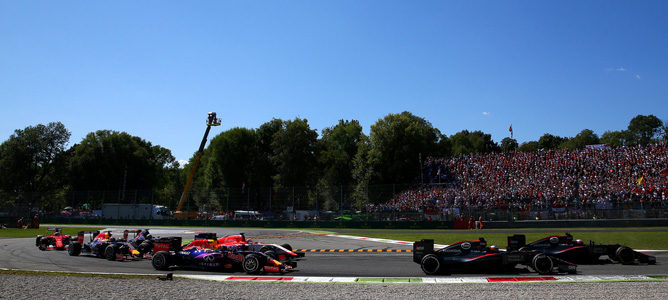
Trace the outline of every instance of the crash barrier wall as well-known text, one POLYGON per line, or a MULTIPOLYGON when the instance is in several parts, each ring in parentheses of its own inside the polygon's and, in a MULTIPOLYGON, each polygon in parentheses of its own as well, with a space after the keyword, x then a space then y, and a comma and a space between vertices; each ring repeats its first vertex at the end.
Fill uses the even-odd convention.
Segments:
MULTIPOLYGON (((53 218, 44 218, 43 223, 58 224, 114 225, 123 226, 199 226, 222 227, 251 227, 274 228, 349 228, 372 229, 454 229, 454 223, 450 221, 324 221, 248 221, 244 220, 230 221, 204 220, 123 220, 101 219, 53 218)), ((668 219, 620 219, 608 220, 599 219, 595 220, 550 220, 528 221, 497 221, 483 222, 485 229, 496 228, 569 228, 586 227, 590 228, 603 227, 645 227, 668 226, 668 219)))

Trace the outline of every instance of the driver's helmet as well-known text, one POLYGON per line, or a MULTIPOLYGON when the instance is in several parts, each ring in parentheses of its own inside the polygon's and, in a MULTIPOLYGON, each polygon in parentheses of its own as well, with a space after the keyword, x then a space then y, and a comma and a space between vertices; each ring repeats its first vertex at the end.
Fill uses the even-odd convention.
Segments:
POLYGON ((575 244, 578 245, 584 245, 584 243, 582 239, 577 239, 576 241, 575 239, 575 244))
POLYGON ((142 230, 141 233, 142 236, 146 237, 150 234, 149 233, 148 229, 144 229, 146 230, 142 230))
POLYGON ((60 232, 56 232, 55 231, 54 236, 60 236, 61 235, 60 232))
POLYGON ((493 252, 498 252, 499 250, 497 246, 496 245, 492 245, 488 248, 493 252))
POLYGON ((110 239, 112 237, 112 233, 110 232, 106 232, 104 238, 106 239, 110 239))

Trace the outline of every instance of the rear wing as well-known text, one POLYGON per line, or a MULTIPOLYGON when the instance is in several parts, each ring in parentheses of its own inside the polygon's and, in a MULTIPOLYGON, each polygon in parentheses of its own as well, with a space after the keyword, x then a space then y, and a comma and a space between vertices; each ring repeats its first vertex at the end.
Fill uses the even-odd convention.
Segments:
POLYGON ((421 263, 422 258, 426 255, 429 254, 434 253, 434 240, 432 239, 421 239, 423 240, 414 242, 413 247, 413 258, 414 262, 419 263, 421 263))
POLYGON ((182 238, 180 237, 163 237, 156 239, 154 242, 154 253, 156 253, 160 251, 180 251, 182 248, 182 238))
POLYGON ((62 228, 47 228, 47 231, 62 232, 62 228))
POLYGON ((512 236, 508 236, 508 245, 506 249, 507 251, 511 251, 518 250, 524 246, 526 245, 526 236, 524 235, 517 235, 517 234, 512 236))
POLYGON ((84 238, 86 234, 91 234, 90 239, 91 242, 93 240, 95 236, 96 236, 101 232, 98 230, 96 231, 82 231, 78 232, 77 237, 77 241, 82 244, 84 243, 84 238))

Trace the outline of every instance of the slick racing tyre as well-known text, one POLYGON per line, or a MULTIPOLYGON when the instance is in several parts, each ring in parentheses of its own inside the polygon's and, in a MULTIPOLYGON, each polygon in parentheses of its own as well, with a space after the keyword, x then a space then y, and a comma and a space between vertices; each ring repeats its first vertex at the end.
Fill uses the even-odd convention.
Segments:
POLYGON ((242 264, 243 268, 244 271, 248 274, 257 274, 261 272, 263 265, 262 267, 261 259, 258 255, 254 254, 249 254, 244 257, 244 260, 242 264))
POLYGON ((615 252, 615 260, 619 261, 621 263, 626 265, 628 264, 632 264, 634 261, 634 253, 632 249, 624 246, 620 246, 615 252))
POLYGON ((116 247, 115 249, 114 245, 109 245, 105 248, 104 253, 104 257, 108 260, 112 261, 116 259, 116 247))
POLYGON ((283 244, 280 246, 290 251, 294 250, 293 249, 290 244, 283 244))
POLYGON ((39 249, 43 251, 47 250, 48 247, 50 242, 48 238, 42 238, 40 241, 39 249))
POLYGON ((42 238, 42 235, 38 235, 36 238, 35 246, 36 245, 38 247, 40 246, 40 242, 42 238))
POLYGON ((72 242, 68 248, 68 254, 71 256, 78 256, 81 252, 82 245, 78 242, 72 242))
POLYGON ((532 266, 535 271, 540 274, 547 274, 551 273, 554 266, 551 258, 543 254, 539 254, 535 256, 534 256, 532 260, 532 266))
POLYGON ((421 267, 425 274, 430 275, 434 275, 438 274, 442 271, 441 268, 441 264, 440 260, 436 255, 432 254, 427 254, 422 258, 421 263, 421 267))
POLYGON ((155 270, 168 270, 170 266, 170 256, 169 252, 165 251, 160 251, 156 253, 155 253, 153 257, 152 258, 152 264, 155 270))

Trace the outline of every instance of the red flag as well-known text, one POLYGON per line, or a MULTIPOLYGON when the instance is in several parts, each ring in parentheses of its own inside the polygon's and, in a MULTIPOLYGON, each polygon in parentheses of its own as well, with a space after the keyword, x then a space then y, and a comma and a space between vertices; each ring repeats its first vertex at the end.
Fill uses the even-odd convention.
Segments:
POLYGON ((667 167, 663 169, 660 173, 662 176, 667 177, 668 177, 668 167, 667 167))
POLYGON ((511 138, 513 138, 513 132, 512 123, 509 128, 509 130, 511 134, 511 138))

